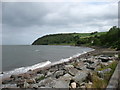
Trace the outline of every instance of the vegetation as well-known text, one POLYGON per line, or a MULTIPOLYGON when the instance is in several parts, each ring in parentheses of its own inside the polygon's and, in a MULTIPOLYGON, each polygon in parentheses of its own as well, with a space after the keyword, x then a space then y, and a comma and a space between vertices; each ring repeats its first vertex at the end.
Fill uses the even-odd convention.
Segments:
POLYGON ((106 86, 107 86, 110 79, 112 75, 113 74, 118 62, 116 61, 113 62, 107 66, 101 65, 101 68, 98 68, 97 71, 101 71, 107 69, 107 68, 111 68, 111 71, 104 74, 104 79, 101 79, 97 73, 95 72, 93 73, 92 78, 92 83, 93 83, 91 87, 94 88, 106 88, 106 86))
POLYGON ((78 46, 82 45, 91 46, 98 46, 107 47, 114 48, 118 50, 120 50, 120 37, 119 39, 120 33, 120 28, 118 28, 115 26, 114 26, 107 32, 99 32, 95 31, 97 32, 87 33, 75 33, 59 34, 53 34, 47 35, 37 39, 37 40, 34 41, 32 45, 74 45, 78 46))

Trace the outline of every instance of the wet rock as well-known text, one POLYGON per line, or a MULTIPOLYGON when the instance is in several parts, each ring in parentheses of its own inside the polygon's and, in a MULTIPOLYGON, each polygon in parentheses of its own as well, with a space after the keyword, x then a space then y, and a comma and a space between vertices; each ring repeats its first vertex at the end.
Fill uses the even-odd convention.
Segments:
POLYGON ((80 72, 78 72, 73 79, 74 79, 75 82, 79 83, 79 84, 83 82, 87 79, 88 73, 89 72, 82 71, 80 72))

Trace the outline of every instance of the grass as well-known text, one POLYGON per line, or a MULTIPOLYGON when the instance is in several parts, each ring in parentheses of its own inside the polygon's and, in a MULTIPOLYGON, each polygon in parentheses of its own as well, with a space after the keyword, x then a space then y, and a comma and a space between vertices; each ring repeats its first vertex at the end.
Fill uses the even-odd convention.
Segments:
POLYGON ((37 81, 41 81, 41 80, 45 79, 45 76, 39 76, 41 77, 37 78, 37 81))
POLYGON ((93 85, 92 83, 91 88, 106 88, 106 86, 107 86, 110 79, 112 75, 113 74, 118 62, 117 61, 113 61, 112 63, 107 66, 101 65, 101 68, 98 68, 97 71, 101 71, 105 69, 109 68, 113 69, 111 71, 104 74, 104 78, 103 79, 99 78, 99 75, 98 77, 97 72, 93 72, 93 74, 91 78, 92 78, 92 81, 93 85))

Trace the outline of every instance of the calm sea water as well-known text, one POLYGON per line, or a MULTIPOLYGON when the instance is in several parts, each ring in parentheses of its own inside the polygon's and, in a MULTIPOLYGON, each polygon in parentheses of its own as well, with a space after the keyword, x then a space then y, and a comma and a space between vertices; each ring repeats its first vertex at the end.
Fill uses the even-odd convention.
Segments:
POLYGON ((69 57, 77 54, 81 54, 85 52, 91 51, 93 49, 89 48, 81 47, 65 46, 57 46, 41 45, 36 46, 32 45, 3 45, 2 48, 2 67, 3 71, 7 71, 12 70, 16 68, 18 68, 32 65, 43 62, 47 61, 54 62, 58 61, 62 59, 69 58, 69 57))

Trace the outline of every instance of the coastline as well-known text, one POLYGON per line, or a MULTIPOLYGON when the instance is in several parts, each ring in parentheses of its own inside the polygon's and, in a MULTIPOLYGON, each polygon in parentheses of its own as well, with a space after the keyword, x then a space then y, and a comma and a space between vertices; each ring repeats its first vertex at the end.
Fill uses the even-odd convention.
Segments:
MULTIPOLYGON (((77 61, 77 59, 86 58, 86 59, 92 56, 98 55, 103 53, 102 52, 106 50, 110 50, 111 49, 103 48, 99 48, 95 47, 94 50, 80 55, 76 57, 69 59, 69 61, 58 63, 50 64, 42 68, 38 68, 34 70, 29 70, 28 72, 16 75, 13 76, 16 77, 24 77, 24 79, 28 77, 31 78, 35 78, 33 77, 37 76, 38 73, 43 72, 45 73, 51 69, 51 68, 59 66, 72 65, 70 64, 77 61)), ((11 79, 11 77, 7 77, 9 78, 2 79, 2 81, 10 81, 11 79)))
MULTIPOLYGON (((20 71, 21 72, 17 71, 17 73, 14 73, 10 75, 8 73, 6 77, 5 75, 5 79, 3 76, 2 78, 4 80, 8 79, 8 77, 9 79, 11 75, 22 75, 23 74, 23 75, 29 73, 31 72, 29 71, 33 72, 40 69, 48 68, 55 65, 60 64, 67 62, 68 62, 77 58, 81 56, 82 55, 86 54, 95 50, 94 48, 92 51, 89 51, 78 54, 76 54, 72 56, 71 56, 68 58, 61 59, 58 61, 53 62, 47 61, 35 64, 35 65, 28 66, 19 68, 16 68, 14 69, 15 71, 19 69, 20 71), (37 66, 40 64, 41 64, 44 63, 44 65, 40 66, 38 67, 40 68, 36 68, 34 69, 35 68, 31 69, 33 68, 28 69, 26 68, 37 66), (24 69, 27 69, 23 72, 21 71, 24 69)), ((9 72, 13 72, 13 70, 8 71, 2 72, 1 73, 1 74, 7 72, 7 73, 9 72)), ((65 46, 70 47, 80 47, 78 46, 72 46, 66 45, 65 46)), ((51 46, 63 46, 65 45, 50 45, 51 46)), ((85 47, 88 48, 90 47, 85 47)), ((1 81, 1 77, 0 79, 1 81)), ((81 45, 81 47, 82 47, 82 46, 81 45)))

